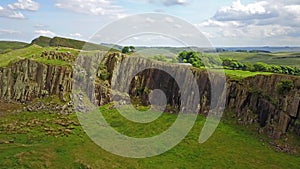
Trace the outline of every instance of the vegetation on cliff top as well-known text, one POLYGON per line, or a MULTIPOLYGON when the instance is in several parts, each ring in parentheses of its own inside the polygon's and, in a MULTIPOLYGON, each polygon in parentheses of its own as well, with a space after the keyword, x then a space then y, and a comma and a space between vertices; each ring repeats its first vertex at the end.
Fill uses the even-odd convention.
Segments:
POLYGON ((178 54, 178 56, 179 62, 188 63, 192 64, 195 67, 199 68, 203 67, 218 68, 223 68, 229 70, 238 70, 256 72, 265 72, 276 73, 292 75, 300 75, 300 68, 288 66, 289 65, 271 65, 264 63, 260 62, 252 63, 249 62, 245 63, 239 61, 231 58, 225 58, 219 59, 213 55, 209 55, 205 53, 196 52, 190 51, 184 51, 178 54))
POLYGON ((25 48, 14 50, 11 51, 6 53, 0 54, 0 67, 3 67, 8 65, 11 63, 13 63, 23 59, 30 59, 35 60, 42 63, 56 65, 68 65, 71 64, 60 60, 48 60, 44 58, 41 57, 42 52, 49 51, 65 52, 69 52, 74 55, 77 56, 79 52, 78 50, 69 48, 59 47, 60 48, 54 47, 41 47, 37 45, 31 45, 25 48))
POLYGON ((96 44, 83 41, 66 38, 58 37, 50 38, 42 36, 39 37, 33 40, 31 44, 35 44, 40 46, 43 47, 64 47, 76 49, 82 50, 80 49, 91 50, 109 50, 109 48, 101 45, 96 44))

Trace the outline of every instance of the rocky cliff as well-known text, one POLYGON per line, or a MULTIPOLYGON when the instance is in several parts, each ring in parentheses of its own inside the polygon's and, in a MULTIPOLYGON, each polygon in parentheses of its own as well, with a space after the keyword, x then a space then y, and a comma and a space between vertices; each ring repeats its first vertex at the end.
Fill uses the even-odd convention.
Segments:
POLYGON ((55 95, 59 96, 61 100, 65 100, 64 96, 65 96, 71 92, 72 84, 72 68, 65 66, 59 66, 47 65, 31 60, 27 59, 18 62, 7 67, 0 68, 0 99, 6 101, 15 101, 23 103, 29 102, 36 98, 47 97, 51 95, 55 95))
MULTIPOLYGON (((87 83, 79 84, 79 86, 89 90, 89 95, 97 105, 102 105, 112 101, 112 88, 116 90, 124 90, 124 84, 129 84, 129 88, 130 100, 125 100, 125 104, 131 101, 145 105, 149 105, 149 94, 151 90, 158 89, 163 90, 166 95, 168 105, 166 111, 175 112, 182 106, 181 100, 182 94, 188 92, 188 87, 180 89, 180 85, 190 86, 192 81, 189 77, 184 76, 187 70, 191 70, 195 78, 198 85, 200 97, 199 104, 189 106, 195 106, 200 109, 198 113, 207 114, 210 108, 210 103, 214 86, 220 82, 217 72, 212 79, 208 72, 187 66, 173 65, 169 65, 158 62, 154 62, 141 58, 129 58, 119 53, 112 53, 108 55, 100 54, 96 57, 92 58, 87 57, 78 59, 78 63, 87 68, 96 63, 100 63, 94 70, 96 76, 92 76, 93 71, 82 70, 82 76, 73 77, 87 83), (163 70, 168 70, 176 74, 181 74, 183 84, 178 84, 175 79, 163 70), (128 73, 142 67, 148 67, 131 78, 126 78, 128 73), (158 66, 162 66, 162 70, 153 69, 158 66)), ((264 132, 272 136, 277 138, 283 135, 287 132, 292 132, 300 135, 300 78, 291 76, 275 75, 260 75, 239 80, 227 79, 226 100, 226 109, 233 112, 241 124, 246 124, 258 123, 261 127, 260 132, 264 132), (281 93, 278 89, 279 84, 284 81, 290 81, 292 84, 289 89, 281 93)), ((23 60, 4 68, 0 68, 0 99, 8 101, 29 102, 36 98, 43 98, 52 95, 57 95, 62 100, 66 100, 72 90, 73 85, 72 81, 74 68, 63 66, 45 65, 32 60, 23 60)), ((189 105, 189 101, 194 99, 192 95, 188 97, 185 105, 189 105)), ((122 93, 113 96, 122 98, 122 93)), ((185 107, 186 111, 190 108, 185 107)))
MULTIPOLYGON (((226 93, 226 107, 227 111, 234 112, 240 124, 247 125, 257 123, 261 126, 259 132, 263 132, 277 139, 289 131, 295 133, 300 136, 300 77, 273 74, 275 75, 259 75, 239 80, 235 80, 228 78, 226 82, 227 86, 226 93), (291 83, 290 88, 283 92, 279 92, 279 86, 282 81, 287 81, 291 83)), ((212 92, 216 89, 215 85, 219 83, 222 78, 218 77, 218 73, 209 76, 208 72, 190 67, 177 65, 173 66, 155 62, 148 61, 142 58, 129 58, 124 60, 124 56, 117 54, 113 54, 108 57, 104 57, 101 63, 105 69, 104 71, 99 68, 98 73, 99 85, 96 85, 96 99, 98 103, 106 103, 112 100, 106 96, 110 96, 111 83, 118 84, 118 89, 124 91, 122 84, 130 83, 129 93, 132 101, 139 100, 145 105, 149 104, 149 91, 157 88, 163 90, 167 98, 167 102, 169 106, 165 111, 176 111, 181 105, 181 90, 175 80, 169 74, 162 70, 171 70, 175 74, 179 74, 183 72, 187 69, 191 69, 199 87, 200 101, 198 105, 200 108, 199 113, 206 115, 211 107, 212 92), (156 69, 145 69, 132 78, 127 79, 126 76, 141 67, 162 67, 161 71, 156 69), (118 73, 117 77, 113 78, 115 65, 122 61, 122 66, 116 68, 118 73), (109 76, 103 78, 103 72, 109 76)), ((186 86, 191 86, 191 81, 182 78, 186 86)))

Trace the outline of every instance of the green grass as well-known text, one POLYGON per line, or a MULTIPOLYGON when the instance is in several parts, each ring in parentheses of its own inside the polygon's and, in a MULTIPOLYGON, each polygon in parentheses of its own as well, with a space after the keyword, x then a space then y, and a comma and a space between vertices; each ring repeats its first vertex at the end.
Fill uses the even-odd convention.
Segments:
POLYGON ((270 75, 274 73, 264 72, 254 72, 239 70, 228 70, 226 69, 224 70, 226 75, 227 76, 233 79, 241 79, 254 76, 259 75, 270 75))
POLYGON ((33 44, 43 47, 49 47, 50 45, 51 38, 43 36, 41 36, 37 38, 32 41, 31 44, 33 44))
POLYGON ((38 45, 42 47, 50 47, 48 46, 57 47, 57 46, 71 48, 80 50, 84 48, 84 50, 105 50, 105 51, 109 50, 109 48, 101 45, 90 43, 83 41, 66 38, 58 37, 51 38, 42 36, 40 36, 32 41, 32 44, 34 44, 38 45))
POLYGON ((59 47, 61 48, 51 47, 41 47, 37 45, 31 45, 25 48, 14 50, 10 52, 2 54, 0 54, 0 67, 3 67, 9 65, 9 63, 17 62, 18 61, 27 58, 32 59, 38 61, 42 63, 56 65, 60 66, 64 65, 68 65, 71 64, 60 60, 48 60, 40 57, 41 53, 44 51, 48 51, 67 52, 67 51, 72 53, 73 55, 77 56, 79 52, 79 51, 75 49, 67 48, 59 47))
POLYGON ((0 53, 4 53, 8 52, 12 50, 23 48, 27 45, 29 44, 23 42, 7 41, 0 41, 0 53))
POLYGON ((300 53, 294 52, 287 52, 267 53, 257 53, 237 52, 222 52, 217 54, 220 56, 218 57, 223 58, 230 58, 238 60, 238 61, 255 63, 257 62, 261 62, 269 64, 280 65, 286 65, 296 67, 300 67, 300 53))
MULTIPOLYGON (((0 140, 10 140, 14 139, 14 143, 8 144, 0 144, 0 168, 88 168, 86 167, 97 168, 202 168, 300 168, 299 156, 276 152, 267 144, 260 141, 257 135, 242 127, 231 123, 221 122, 215 133, 208 141, 203 144, 198 143, 199 134, 204 123, 205 117, 199 116, 194 127, 184 140, 174 148, 163 154, 154 157, 142 159, 133 159, 116 156, 102 149, 93 143, 87 136, 78 124, 75 114, 67 116, 40 112, 26 112, 18 114, 8 115, 0 118, 0 140), (67 134, 63 134, 67 127, 72 131, 67 134)), ((116 110, 107 108, 110 106, 104 106, 101 109, 108 122, 115 126, 115 129, 129 135, 144 137, 159 133, 163 130, 176 119, 176 115, 172 114, 164 114, 153 124, 135 124, 121 117, 116 110)))

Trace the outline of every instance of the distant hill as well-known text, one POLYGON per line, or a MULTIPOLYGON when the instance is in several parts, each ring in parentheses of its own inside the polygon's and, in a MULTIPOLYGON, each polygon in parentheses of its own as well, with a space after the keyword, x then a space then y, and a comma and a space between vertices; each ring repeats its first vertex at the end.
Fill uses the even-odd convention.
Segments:
POLYGON ((224 49, 226 51, 235 51, 240 52, 238 51, 256 52, 266 53, 273 52, 271 53, 280 52, 300 52, 300 47, 272 47, 267 46, 263 47, 225 47, 221 49, 224 49))
POLYGON ((66 38, 58 37, 51 38, 42 36, 40 36, 32 41, 31 44, 35 44, 43 47, 47 47, 49 46, 54 47, 58 47, 58 46, 62 47, 66 47, 76 49, 83 49, 83 46, 85 50, 107 50, 111 49, 109 48, 108 47, 96 44, 83 41, 66 38))
POLYGON ((4 53, 9 51, 12 50, 23 48, 29 44, 23 42, 9 41, 0 41, 0 53, 4 53))
POLYGON ((49 47, 50 45, 51 38, 43 36, 41 36, 37 38, 33 40, 32 40, 31 44, 35 44, 42 47, 49 47))

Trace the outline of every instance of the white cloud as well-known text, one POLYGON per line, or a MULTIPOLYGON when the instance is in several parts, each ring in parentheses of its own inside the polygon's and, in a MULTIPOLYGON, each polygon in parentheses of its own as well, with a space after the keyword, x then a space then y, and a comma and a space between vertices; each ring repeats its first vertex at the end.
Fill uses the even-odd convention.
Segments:
POLYGON ((48 27, 48 25, 41 24, 38 24, 34 25, 35 28, 40 29, 44 29, 48 27))
POLYGON ((165 0, 163 1, 164 5, 168 6, 179 5, 184 5, 188 4, 188 1, 186 0, 165 0))
POLYGON ((288 5, 283 8, 287 11, 286 12, 296 16, 299 16, 300 14, 300 5, 288 5))
POLYGON ((223 22, 210 19, 208 20, 203 22, 199 24, 196 24, 196 26, 205 27, 232 27, 232 26, 236 27, 241 25, 242 24, 236 21, 231 21, 223 22))
POLYGON ((25 16, 20 11, 20 10, 37 11, 39 8, 39 4, 37 2, 30 0, 18 0, 18 1, 12 4, 8 4, 7 7, 4 7, 0 6, 0 17, 4 17, 16 19, 25 19, 25 16))
POLYGON ((10 15, 7 17, 18 19, 25 19, 25 16, 20 12, 12 11, 10 15))
MULTIPOLYGON (((165 6, 172 6, 181 5, 183 6, 189 4, 189 0, 143 0, 148 2, 151 3, 163 4, 165 6)), ((140 1, 142 0, 138 0, 140 1)))
POLYGON ((39 8, 39 3, 36 2, 31 0, 18 0, 18 1, 12 4, 10 4, 9 3, 8 8, 14 10, 18 10, 16 9, 22 10, 37 11, 39 8))
POLYGON ((22 32, 14 30, 10 29, 0 29, 0 35, 14 34, 19 34, 22 32))
POLYGON ((278 14, 271 4, 269 2, 265 1, 259 1, 252 3, 246 5, 242 4, 240 0, 236 0, 231 6, 225 6, 218 10, 214 17, 214 19, 221 21, 245 20, 254 19, 265 19, 274 17, 278 16, 278 14))
POLYGON ((119 18, 120 17, 124 16, 124 9, 120 6, 114 5, 112 0, 67 0, 69 1, 61 0, 56 0, 57 2, 55 5, 56 7, 69 10, 74 12, 81 13, 89 14, 94 15, 111 15, 119 18))
POLYGON ((4 17, 16 19, 23 19, 26 17, 20 12, 18 12, 11 10, 1 7, 0 10, 0 17, 4 17))
POLYGON ((246 4, 242 4, 240 0, 236 0, 231 6, 226 6, 219 9, 213 17, 203 22, 195 25, 210 39, 218 44, 222 43, 226 46, 226 43, 235 45, 250 44, 254 45, 277 44, 282 44, 281 38, 286 40, 287 45, 300 45, 300 44, 294 44, 300 42, 300 1, 290 0, 280 0, 276 1, 266 0, 258 0, 254 2, 246 4), (288 39, 294 39, 293 41, 287 42, 288 39))
POLYGON ((42 36, 53 37, 57 35, 53 32, 48 30, 37 30, 36 29, 35 34, 37 34, 42 36))
POLYGON ((81 38, 83 36, 79 33, 75 33, 73 34, 69 34, 70 36, 78 38, 81 38))

